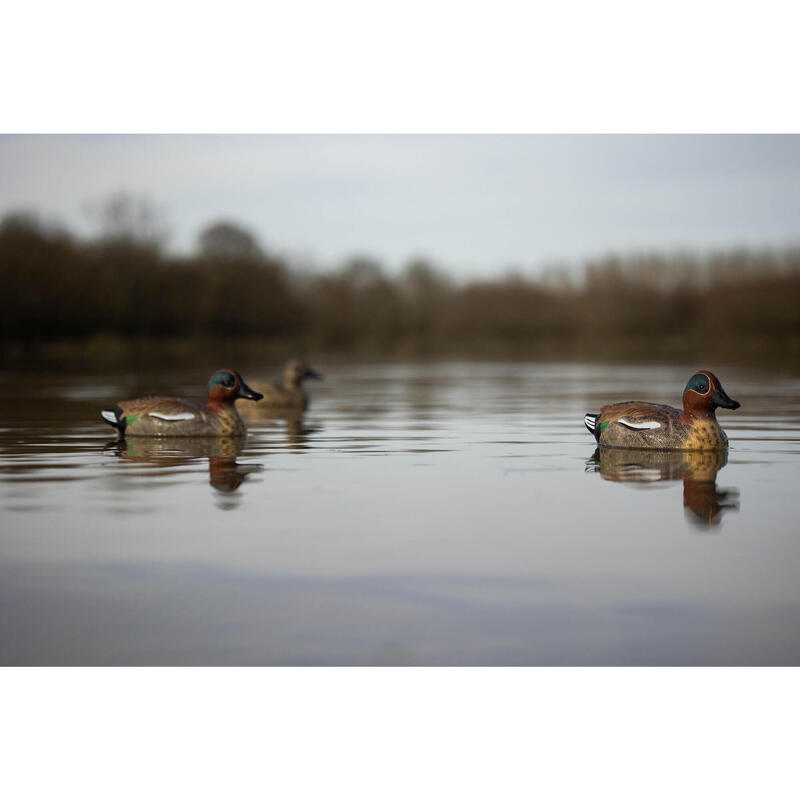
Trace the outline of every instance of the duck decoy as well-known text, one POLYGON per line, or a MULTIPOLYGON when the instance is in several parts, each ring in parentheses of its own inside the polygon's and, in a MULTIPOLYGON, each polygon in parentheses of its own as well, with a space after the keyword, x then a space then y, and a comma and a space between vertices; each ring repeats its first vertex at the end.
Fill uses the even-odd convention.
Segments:
POLYGON ((272 382, 266 383, 253 383, 264 396, 263 402, 259 406, 259 410, 264 408, 304 410, 308 407, 309 401, 308 393, 303 386, 304 380, 309 379, 323 380, 324 376, 313 369, 303 359, 294 359, 287 362, 284 369, 282 384, 272 382))
POLYGON ((603 406, 599 414, 587 413, 584 418, 585 426, 601 446, 622 447, 632 449, 702 450, 719 450, 727 447, 728 439, 715 417, 717 407, 735 410, 741 405, 729 397, 716 376, 708 370, 700 370, 691 377, 683 391, 683 410, 647 402, 631 401, 603 406))
POLYGON ((138 436, 219 437, 243 436, 246 432, 246 425, 235 407, 235 401, 239 398, 257 401, 262 398, 262 394, 250 388, 235 370, 223 369, 213 373, 208 383, 209 397, 208 404, 204 406, 184 399, 165 397, 145 397, 119 402, 113 410, 101 410, 101 417, 119 432, 120 437, 138 436))

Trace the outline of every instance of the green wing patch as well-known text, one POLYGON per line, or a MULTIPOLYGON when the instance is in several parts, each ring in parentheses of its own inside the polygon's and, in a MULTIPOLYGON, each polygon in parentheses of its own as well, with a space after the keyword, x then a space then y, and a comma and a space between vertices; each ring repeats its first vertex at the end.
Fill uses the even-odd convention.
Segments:
POLYGON ((600 433, 602 434, 609 425, 610 423, 611 422, 608 421, 600 423, 599 428, 600 433))
POLYGON ((132 424, 138 419, 140 415, 138 414, 134 414, 136 415, 129 415, 125 417, 126 426, 130 426, 132 424))

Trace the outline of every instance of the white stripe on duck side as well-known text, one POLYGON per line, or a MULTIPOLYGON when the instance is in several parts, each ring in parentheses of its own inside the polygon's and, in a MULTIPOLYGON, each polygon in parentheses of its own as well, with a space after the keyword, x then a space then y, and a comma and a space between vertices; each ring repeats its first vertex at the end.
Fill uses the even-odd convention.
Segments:
POLYGON ((156 412, 151 412, 147 415, 162 420, 170 422, 177 421, 191 420, 195 418, 194 414, 189 412, 174 414, 170 415, 156 412))
POLYGON ((660 428, 661 424, 655 421, 651 421, 635 423, 630 422, 624 419, 619 419, 618 423, 632 430, 637 431, 660 428))
POLYGON ((619 469, 619 473, 628 476, 632 476, 641 481, 659 481, 663 478, 661 470, 655 469, 646 469, 634 464, 635 465, 626 465, 619 469))

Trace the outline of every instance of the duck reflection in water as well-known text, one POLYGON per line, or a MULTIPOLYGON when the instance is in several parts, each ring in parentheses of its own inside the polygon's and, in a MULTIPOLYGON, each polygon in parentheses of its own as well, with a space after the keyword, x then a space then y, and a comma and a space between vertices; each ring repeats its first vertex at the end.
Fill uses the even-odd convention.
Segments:
POLYGON ((255 430, 261 422, 273 428, 283 425, 285 428, 287 449, 300 453, 310 449, 308 437, 322 430, 322 426, 318 424, 310 424, 305 420, 303 411, 294 409, 280 409, 265 407, 258 409, 250 409, 246 415, 249 426, 255 430))
POLYGON ((139 438, 129 441, 122 439, 107 444, 104 449, 115 453, 124 460, 167 469, 191 464, 206 458, 208 462, 210 484, 216 491, 227 494, 235 492, 247 478, 250 473, 260 470, 260 465, 239 465, 236 460, 244 448, 246 441, 243 437, 216 439, 198 439, 161 437, 159 438, 139 438))
POLYGON ((323 426, 307 424, 304 420, 302 414, 298 415, 288 415, 283 417, 286 425, 286 441, 290 449, 298 451, 303 451, 309 449, 308 440, 310 435, 320 431, 323 426))
POLYGON ((727 451, 687 451, 639 450, 599 447, 587 463, 587 471, 599 472, 604 480, 642 485, 656 482, 683 480, 683 500, 687 518, 693 524, 705 529, 719 525, 724 511, 739 511, 738 489, 732 488, 720 490, 716 484, 717 472, 727 464, 727 451))

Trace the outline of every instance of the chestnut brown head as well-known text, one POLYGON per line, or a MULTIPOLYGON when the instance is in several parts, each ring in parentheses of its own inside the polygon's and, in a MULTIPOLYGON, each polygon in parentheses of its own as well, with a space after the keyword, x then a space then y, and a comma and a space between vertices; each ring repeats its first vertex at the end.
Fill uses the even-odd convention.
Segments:
POLYGON ((209 401, 219 403, 231 403, 240 398, 257 401, 262 399, 263 395, 251 389, 235 370, 223 369, 214 373, 209 380, 209 401))
POLYGON ((689 412, 703 412, 713 414, 718 407, 734 410, 740 407, 740 403, 730 398, 724 390, 720 381, 713 373, 707 370, 700 370, 690 378, 684 390, 683 397, 684 411, 689 412))

